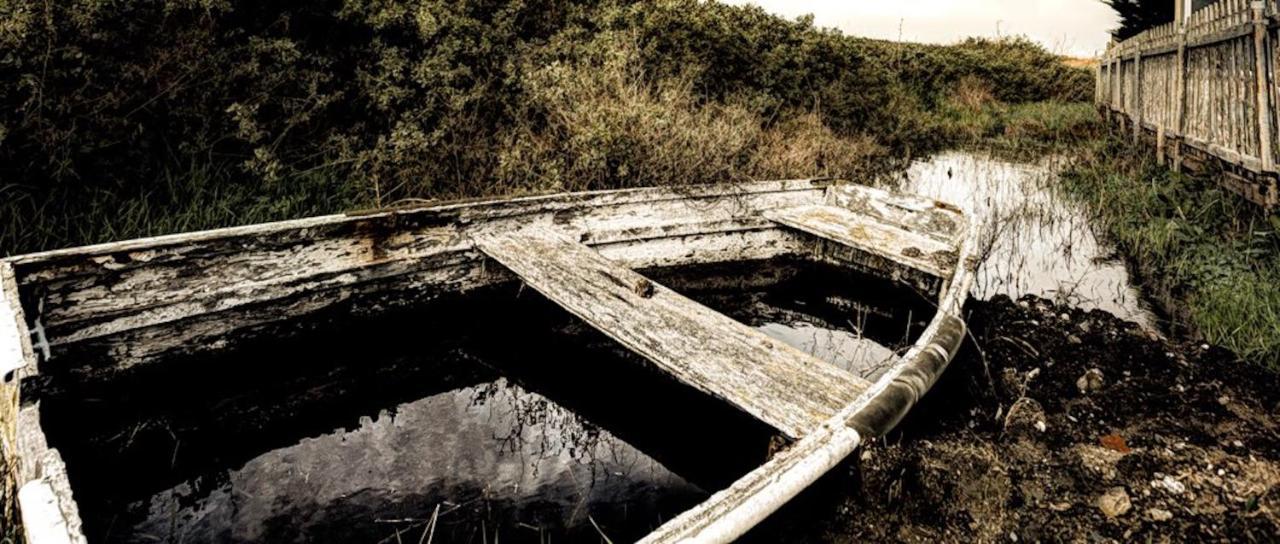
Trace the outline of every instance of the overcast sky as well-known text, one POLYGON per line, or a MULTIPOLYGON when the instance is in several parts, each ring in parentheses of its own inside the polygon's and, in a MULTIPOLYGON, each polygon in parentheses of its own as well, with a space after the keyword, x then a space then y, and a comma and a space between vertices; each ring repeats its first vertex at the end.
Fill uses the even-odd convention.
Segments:
POLYGON ((1092 56, 1102 51, 1109 38, 1107 31, 1115 26, 1117 19, 1114 13, 1098 0, 720 0, 730 4, 756 4, 771 12, 790 18, 812 13, 817 26, 838 28, 847 34, 868 37, 937 43, 951 43, 970 36, 1024 35, 1043 44, 1054 52, 1076 56, 1092 56))

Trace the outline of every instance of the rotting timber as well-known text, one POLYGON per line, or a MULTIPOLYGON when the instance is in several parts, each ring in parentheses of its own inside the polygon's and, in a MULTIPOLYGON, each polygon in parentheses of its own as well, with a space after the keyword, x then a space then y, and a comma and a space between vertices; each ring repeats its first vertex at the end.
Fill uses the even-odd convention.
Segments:
POLYGON ((725 542, 740 536, 845 458, 866 438, 884 434, 906 414, 945 369, 966 333, 960 314, 976 263, 973 230, 964 214, 947 204, 866 187, 820 180, 792 180, 731 185, 621 190, 452 204, 325 217, 144 239, 14 257, 0 262, 0 370, 4 371, 3 447, 17 456, 20 511, 30 543, 85 542, 76 503, 61 455, 42 430, 39 401, 18 394, 25 386, 82 380, 107 382, 181 355, 215 352, 250 341, 289 334, 289 321, 335 306, 369 314, 504 282, 523 282, 687 386, 738 408, 793 440, 791 444, 735 483, 654 531, 645 542, 725 542), (769 338, 636 273, 635 269, 766 260, 783 257, 812 260, 869 272, 936 295, 937 313, 909 351, 872 384, 769 338))

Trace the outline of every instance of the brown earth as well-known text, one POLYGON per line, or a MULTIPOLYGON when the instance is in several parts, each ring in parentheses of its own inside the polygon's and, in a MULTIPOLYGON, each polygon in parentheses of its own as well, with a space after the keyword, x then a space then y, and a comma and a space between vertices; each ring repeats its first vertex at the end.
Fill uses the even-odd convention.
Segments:
POLYGON ((971 304, 968 318, 976 345, 969 345, 935 389, 895 433, 863 449, 854 469, 836 485, 844 489, 833 517, 814 507, 811 519, 824 519, 823 541, 1145 541, 1275 541, 1280 535, 1280 383, 1277 374, 1205 344, 1165 340, 1103 312, 1070 309, 1031 296, 1016 302, 1002 298, 971 304))

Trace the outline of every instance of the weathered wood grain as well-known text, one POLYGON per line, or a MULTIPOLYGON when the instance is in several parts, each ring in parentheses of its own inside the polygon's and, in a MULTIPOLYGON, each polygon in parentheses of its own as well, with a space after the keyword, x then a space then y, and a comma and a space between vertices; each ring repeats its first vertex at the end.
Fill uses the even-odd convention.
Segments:
POLYGON ((879 222, 934 239, 955 246, 968 224, 961 210, 947 204, 923 197, 901 194, 859 184, 832 185, 828 192, 825 204, 841 207, 879 222))
POLYGON ((1154 27, 1110 47, 1100 60, 1098 103, 1106 108, 1109 120, 1117 118, 1121 124, 1131 124, 1136 139, 1143 135, 1153 136, 1161 155, 1168 140, 1175 170, 1186 164, 1197 168, 1209 162, 1222 166, 1225 175, 1217 177, 1222 185, 1269 209, 1280 205, 1280 171, 1277 167, 1277 105, 1276 72, 1278 54, 1276 31, 1280 22, 1277 2, 1251 2, 1247 0, 1220 0, 1172 22, 1154 27))
POLYGON ((766 217, 786 226, 882 257, 896 263, 939 277, 948 277, 955 268, 957 256, 955 245, 946 243, 930 237, 884 224, 847 209, 833 206, 821 206, 812 205, 766 212, 766 217))
POLYGON ((848 404, 867 386, 867 382, 707 308, 620 265, 551 229, 527 228, 479 237, 476 246, 540 293, 651 362, 680 381, 730 403, 793 438, 800 438, 848 404))
POLYGON ((111 352, 124 367, 175 349, 190 349, 192 342, 213 342, 238 330, 290 319, 378 291, 401 291, 409 297, 442 282, 462 290, 509 278, 481 271, 482 258, 472 248, 468 232, 511 225, 552 225, 637 267, 771 257, 801 250, 800 242, 758 215, 761 210, 821 201, 826 182, 794 180, 727 186, 700 186, 676 189, 653 188, 454 204, 345 216, 333 216, 116 243, 12 258, 30 322, 38 324, 51 349, 43 366, 51 370, 77 365, 63 355, 83 355, 87 346, 111 352))
POLYGON ((78 508, 73 496, 65 465, 59 451, 49 447, 41 426, 39 404, 23 406, 17 417, 18 439, 18 462, 19 508, 29 544, 82 544, 86 541, 78 508))

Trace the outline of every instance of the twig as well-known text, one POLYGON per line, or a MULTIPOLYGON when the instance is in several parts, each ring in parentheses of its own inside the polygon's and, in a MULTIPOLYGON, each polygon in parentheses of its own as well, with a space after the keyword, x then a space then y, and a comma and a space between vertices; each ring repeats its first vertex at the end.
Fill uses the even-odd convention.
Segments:
POLYGON ((426 529, 425 528, 423 534, 420 538, 418 544, 424 544, 424 537, 425 539, 425 544, 431 544, 434 535, 434 531, 437 521, 440 508, 440 503, 438 503, 435 508, 426 529))
POLYGON ((588 515, 588 519, 592 525, 606 544, 613 544, 612 540, 606 535, 595 521, 591 515, 588 515))
POLYGON ((1012 344, 1021 349, 1029 355, 1036 358, 1040 358, 1041 354, 1025 341, 1007 336, 999 336, 994 339, 997 340, 1003 340, 1012 344))

